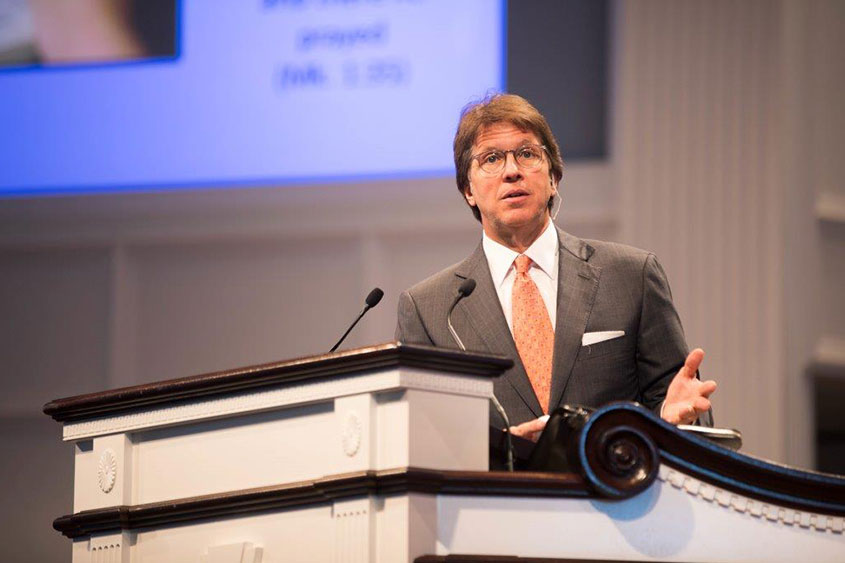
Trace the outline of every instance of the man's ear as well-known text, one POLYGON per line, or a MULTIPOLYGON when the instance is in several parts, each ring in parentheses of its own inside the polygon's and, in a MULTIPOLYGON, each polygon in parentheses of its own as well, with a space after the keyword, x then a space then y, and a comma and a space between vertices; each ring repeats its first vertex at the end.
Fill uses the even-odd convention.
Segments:
POLYGON ((475 199, 474 197, 472 184, 470 183, 468 188, 464 193, 464 195, 467 201, 470 206, 475 207, 476 205, 475 199))

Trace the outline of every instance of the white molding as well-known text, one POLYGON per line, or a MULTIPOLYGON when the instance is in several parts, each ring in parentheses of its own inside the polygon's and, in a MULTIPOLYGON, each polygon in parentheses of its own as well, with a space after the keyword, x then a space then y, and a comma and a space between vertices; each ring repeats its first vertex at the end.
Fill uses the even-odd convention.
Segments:
POLYGON ((117 479, 117 462, 115 454, 109 447, 102 451, 98 461, 97 470, 97 478, 99 486, 102 492, 106 494, 110 493, 114 486, 117 479))
MULTIPOLYGON (((93 194, 32 198, 0 199, 0 248, 77 247, 144 244, 169 244, 199 241, 325 237, 372 233, 385 234, 477 231, 478 225, 457 192, 453 176, 427 178, 317 185, 215 188, 134 193, 93 194)), ((563 217, 581 224, 614 223, 616 218, 615 189, 611 182, 611 166, 607 160, 568 163, 561 189, 564 199, 563 217)))
POLYGON ((123 563, 129 563, 130 559, 130 547, 134 542, 135 536, 134 532, 122 531, 116 533, 92 536, 87 543, 88 560, 92 563, 106 562, 123 563))
POLYGON ((63 427, 63 441, 72 441, 110 434, 170 426, 194 421, 225 417, 240 414, 301 405, 350 395, 392 391, 402 389, 413 389, 485 398, 492 397, 493 381, 489 378, 432 373, 420 370, 392 370, 353 376, 327 378, 316 381, 288 385, 206 399, 195 400, 172 406, 153 408, 138 412, 67 423, 63 427))
POLYGON ((757 518, 788 526, 798 526, 804 528, 811 528, 820 532, 828 532, 842 534, 845 521, 842 517, 833 517, 825 515, 785 508, 774 504, 766 503, 727 491, 701 481, 661 463, 657 479, 661 481, 686 492, 692 496, 712 504, 757 518))
POLYGON ((332 511, 332 518, 334 526, 334 562, 339 563, 367 563, 374 560, 374 547, 375 534, 374 529, 375 497, 370 496, 363 498, 333 502, 332 511))

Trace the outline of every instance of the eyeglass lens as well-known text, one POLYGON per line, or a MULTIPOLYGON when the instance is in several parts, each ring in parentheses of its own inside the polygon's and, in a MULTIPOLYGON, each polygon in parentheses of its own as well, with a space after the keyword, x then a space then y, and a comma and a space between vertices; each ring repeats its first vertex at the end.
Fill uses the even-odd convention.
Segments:
POLYGON ((535 146, 525 146, 514 149, 505 151, 501 150, 494 150, 488 151, 478 156, 479 163, 482 170, 489 173, 498 173, 504 168, 508 152, 513 154, 516 164, 523 169, 533 169, 539 167, 542 163, 542 148, 535 146))

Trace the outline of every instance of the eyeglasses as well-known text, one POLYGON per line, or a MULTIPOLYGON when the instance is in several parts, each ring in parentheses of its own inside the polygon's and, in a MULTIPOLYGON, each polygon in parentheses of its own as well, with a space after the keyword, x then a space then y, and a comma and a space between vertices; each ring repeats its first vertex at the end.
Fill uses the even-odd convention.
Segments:
POLYGON ((538 168, 542 165, 544 151, 548 150, 545 146, 532 144, 527 144, 515 149, 509 150, 504 150, 494 149, 480 153, 471 157, 477 161, 481 170, 488 174, 494 175, 499 173, 504 169, 508 153, 513 154, 517 166, 526 170, 533 170, 538 168))

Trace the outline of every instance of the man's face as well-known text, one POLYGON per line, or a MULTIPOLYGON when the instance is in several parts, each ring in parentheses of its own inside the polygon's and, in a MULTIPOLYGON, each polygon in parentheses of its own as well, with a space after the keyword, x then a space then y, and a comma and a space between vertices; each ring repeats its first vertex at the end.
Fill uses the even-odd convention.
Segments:
MULTIPOLYGON (((506 153, 504 168, 497 174, 490 174, 481 169, 477 159, 472 160, 469 174, 470 190, 465 196, 469 204, 478 208, 480 212, 482 225, 488 236, 506 245, 515 237, 533 239, 541 233, 546 224, 548 213, 547 204, 554 191, 550 175, 548 156, 542 151, 542 164, 533 170, 518 166, 513 153, 506 153)), ((535 134, 520 129, 509 123, 496 123, 481 129, 471 151, 474 156, 493 149, 505 151, 518 149, 527 145, 541 145, 540 141, 535 134)))

